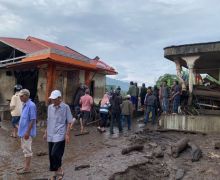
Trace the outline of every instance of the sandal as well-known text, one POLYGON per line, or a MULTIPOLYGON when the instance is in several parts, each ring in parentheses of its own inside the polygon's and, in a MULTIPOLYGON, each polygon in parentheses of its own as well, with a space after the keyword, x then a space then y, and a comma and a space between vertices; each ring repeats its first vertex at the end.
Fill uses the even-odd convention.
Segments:
POLYGON ((10 134, 10 137, 17 138, 17 136, 12 134, 10 134))
POLYGON ((15 171, 18 171, 25 168, 23 167, 19 167, 15 169, 17 170, 15 171))
POLYGON ((56 176, 54 175, 55 176, 51 176, 48 180, 56 180, 56 176))
POLYGON ((18 172, 15 172, 19 175, 27 174, 31 172, 30 170, 26 170, 23 168, 20 169, 16 171, 18 172))
POLYGON ((62 180, 64 176, 64 172, 56 174, 56 180, 62 180))

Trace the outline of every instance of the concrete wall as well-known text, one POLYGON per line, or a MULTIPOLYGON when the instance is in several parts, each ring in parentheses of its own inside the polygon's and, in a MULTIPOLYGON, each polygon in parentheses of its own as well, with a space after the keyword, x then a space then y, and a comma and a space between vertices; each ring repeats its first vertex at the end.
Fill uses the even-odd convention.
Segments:
POLYGON ((14 85, 16 84, 16 80, 14 76, 13 71, 10 73, 13 73, 9 76, 10 75, 6 75, 6 71, 5 69, 1 69, 0 72, 0 84, 1 82, 0 89, 0 104, 5 104, 8 102, 5 100, 10 100, 14 92, 14 85))
MULTIPOLYGON (((55 89, 57 89, 61 91, 63 95, 64 101, 69 104, 71 104, 73 99, 73 95, 75 94, 77 88, 79 87, 80 83, 85 83, 85 71, 83 70, 72 70, 60 68, 56 70, 56 76, 55 89)), ((6 76, 6 70, 0 70, 0 80, 1 84, 0 89, 0 104, 5 104, 7 99, 11 99, 11 97, 13 94, 13 88, 16 83, 16 80, 13 73, 12 72, 11 76, 6 76)), ((37 90, 37 94, 39 102, 45 102, 46 93, 47 77, 47 68, 46 66, 42 66, 39 70, 38 81, 37 90)), ((92 80, 95 82, 94 95, 94 99, 97 104, 101 99, 105 93, 106 77, 104 74, 95 74, 95 75, 92 80)))
POLYGON ((220 132, 220 117, 218 116, 205 115, 193 116, 175 115, 162 115, 160 119, 160 124, 163 128, 168 129, 172 129, 187 130, 192 131, 211 132, 220 132))
POLYGON ((93 79, 95 81, 94 96, 94 101, 97 103, 101 100, 105 92, 106 82, 106 76, 103 74, 96 74, 93 79))

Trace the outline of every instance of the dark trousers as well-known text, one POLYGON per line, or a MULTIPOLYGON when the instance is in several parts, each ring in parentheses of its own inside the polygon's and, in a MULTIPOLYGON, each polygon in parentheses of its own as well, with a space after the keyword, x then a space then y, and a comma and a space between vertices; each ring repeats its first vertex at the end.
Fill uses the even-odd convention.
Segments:
POLYGON ((173 103, 173 113, 178 113, 178 108, 180 104, 180 98, 174 98, 173 103))
POLYGON ((116 121, 118 125, 119 132, 122 132, 122 126, 120 118, 120 113, 112 113, 111 121, 110 126, 110 133, 113 134, 114 121, 115 122, 116 121))
POLYGON ((108 113, 100 113, 101 118, 100 127, 106 127, 106 125, 108 118, 108 113))
POLYGON ((155 115, 156 111, 156 108, 153 106, 147 106, 146 117, 144 124, 145 123, 146 125, 149 119, 149 117, 150 111, 152 114, 152 124, 155 124, 156 118, 156 113, 155 115))
POLYGON ((59 142, 48 142, 49 152, 50 169, 50 171, 57 171, 62 165, 62 158, 64 153, 65 145, 65 141, 61 141, 59 142))
POLYGON ((124 128, 125 122, 126 121, 127 121, 128 129, 129 131, 131 128, 131 115, 122 115, 122 125, 124 128))

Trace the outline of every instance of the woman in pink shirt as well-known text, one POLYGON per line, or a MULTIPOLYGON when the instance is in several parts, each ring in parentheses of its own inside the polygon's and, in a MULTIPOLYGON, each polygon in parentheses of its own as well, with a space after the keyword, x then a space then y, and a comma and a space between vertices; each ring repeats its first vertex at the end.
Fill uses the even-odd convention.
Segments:
POLYGON ((85 95, 80 98, 81 110, 82 120, 80 120, 81 128, 81 133, 82 133, 86 132, 84 130, 84 128, 86 124, 89 120, 90 118, 90 114, 93 103, 93 99, 90 95, 90 91, 91 90, 87 89, 86 88, 85 95))

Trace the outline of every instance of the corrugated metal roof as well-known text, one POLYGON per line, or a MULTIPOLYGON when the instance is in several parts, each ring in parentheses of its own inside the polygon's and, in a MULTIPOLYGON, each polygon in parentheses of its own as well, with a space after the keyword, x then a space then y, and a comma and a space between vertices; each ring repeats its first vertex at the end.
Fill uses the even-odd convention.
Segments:
POLYGON ((46 49, 44 46, 28 41, 24 39, 12 38, 0 37, 0 41, 1 41, 6 44, 16 49, 18 49, 18 50, 27 54, 37 52, 35 51, 39 51, 41 50, 46 49))

